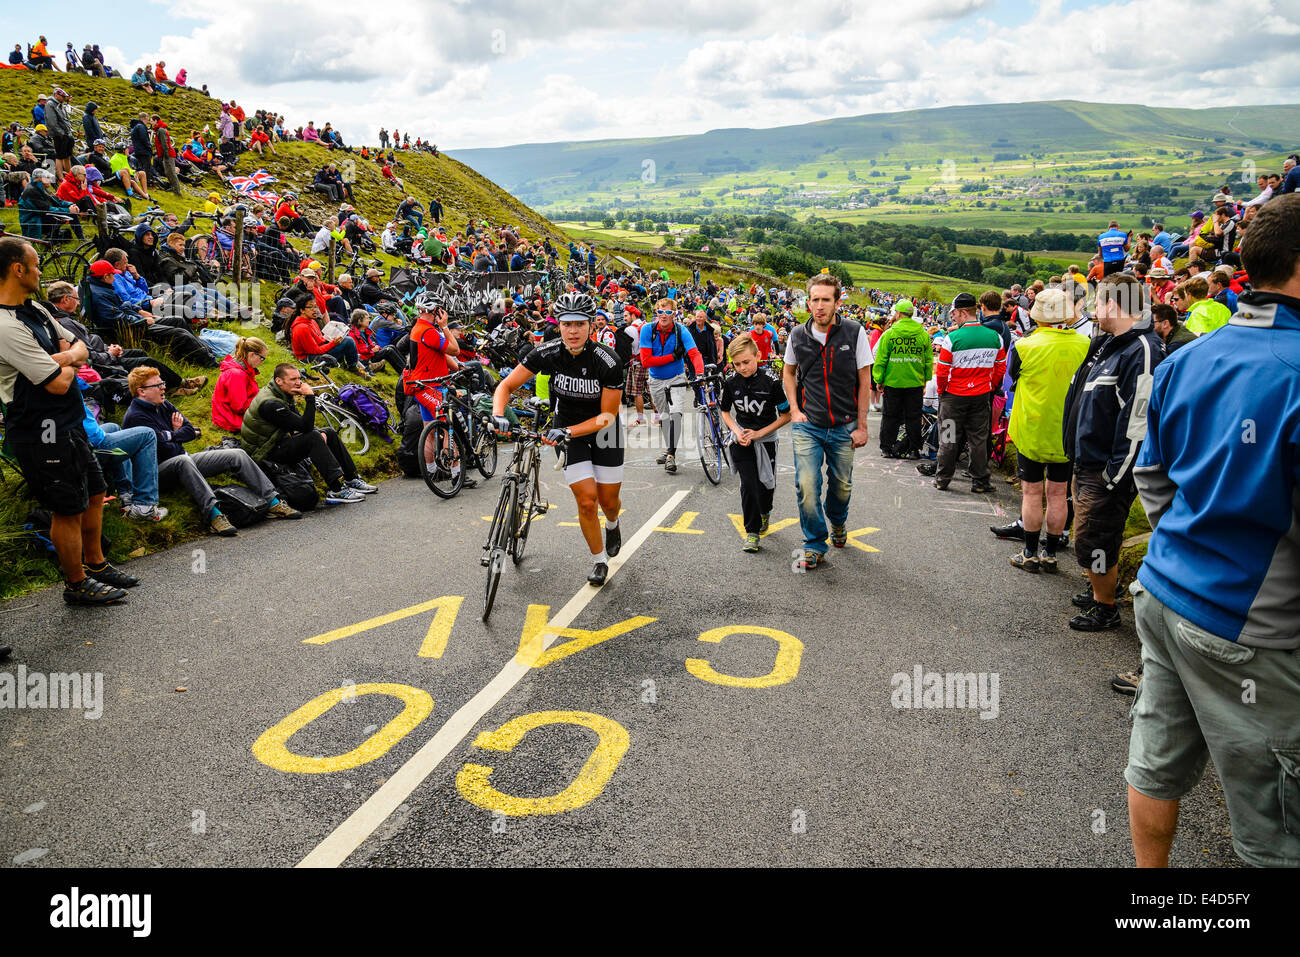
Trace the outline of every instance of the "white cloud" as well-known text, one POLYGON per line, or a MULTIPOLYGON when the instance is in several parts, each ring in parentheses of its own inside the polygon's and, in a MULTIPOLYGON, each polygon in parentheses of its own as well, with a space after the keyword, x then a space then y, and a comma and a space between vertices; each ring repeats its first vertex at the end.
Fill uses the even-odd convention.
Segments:
POLYGON ((350 141, 372 140, 380 125, 429 136, 445 148, 565 139, 652 136, 738 126, 772 126, 861 113, 957 104, 1064 98, 1177 106, 1185 94, 1193 105, 1295 101, 1300 94, 1300 5, 1294 0, 1237 0, 1231 17, 1208 17, 1199 0, 1166 0, 1162 5, 1121 0, 1063 13, 1062 0, 1047 0, 1023 23, 1000 23, 996 0, 926 0, 889 4, 876 0, 602 0, 443 0, 387 0, 376 6, 333 0, 172 0, 168 12, 200 24, 188 35, 163 36, 155 49, 116 53, 124 67, 164 57, 172 74, 181 67, 219 96, 285 113, 294 125, 330 120, 350 141))

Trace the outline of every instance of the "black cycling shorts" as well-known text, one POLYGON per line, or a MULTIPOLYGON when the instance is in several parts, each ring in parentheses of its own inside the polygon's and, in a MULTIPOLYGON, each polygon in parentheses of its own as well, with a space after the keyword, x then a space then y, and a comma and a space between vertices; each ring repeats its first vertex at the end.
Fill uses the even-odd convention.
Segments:
POLYGON ((1043 482, 1045 478, 1050 481, 1060 483, 1069 483, 1072 477, 1073 467, 1072 461, 1044 463, 1033 460, 1022 454, 1017 449, 1017 476, 1023 482, 1039 483, 1043 482))
POLYGON ((624 448, 622 437, 622 425, 621 420, 593 435, 574 437, 568 443, 567 463, 564 472, 565 483, 571 485, 592 477, 600 485, 621 484, 623 476, 624 448))
POLYGON ((54 514, 64 516, 75 516, 87 511, 89 499, 106 491, 106 484, 98 461, 83 432, 79 429, 57 433, 53 443, 19 441, 11 436, 10 443, 29 490, 42 507, 54 514))

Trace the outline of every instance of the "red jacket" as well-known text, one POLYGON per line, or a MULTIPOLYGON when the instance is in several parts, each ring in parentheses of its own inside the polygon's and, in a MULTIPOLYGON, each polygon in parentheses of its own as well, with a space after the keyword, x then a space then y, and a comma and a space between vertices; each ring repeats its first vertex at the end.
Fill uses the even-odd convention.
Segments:
POLYGON ((222 359, 220 375, 212 399, 212 420, 218 427, 231 432, 240 432, 243 416, 259 389, 255 371, 245 364, 240 362, 231 354, 222 359))
POLYGON ((305 315, 299 315, 291 325, 291 345, 293 353, 297 358, 302 359, 328 352, 335 345, 332 341, 325 338, 315 320, 305 315))
POLYGON ((167 123, 160 120, 153 130, 154 146, 154 152, 156 156, 168 155, 173 158, 177 156, 167 123), (164 142, 167 147, 164 151, 164 142))
POLYGON ((362 361, 371 361, 378 345, 375 335, 368 329, 363 329, 357 326, 352 326, 349 330, 348 336, 356 343, 359 357, 362 361))

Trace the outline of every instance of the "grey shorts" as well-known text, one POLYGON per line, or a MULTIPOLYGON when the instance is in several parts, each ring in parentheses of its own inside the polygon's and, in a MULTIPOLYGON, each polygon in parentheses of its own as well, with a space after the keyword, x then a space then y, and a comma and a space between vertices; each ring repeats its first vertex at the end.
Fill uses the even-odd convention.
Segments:
POLYGON ((1161 800, 1177 800, 1194 788, 1212 758, 1222 783, 1230 819, 1235 851, 1245 862, 1257 866, 1300 866, 1300 651, 1245 647, 1211 634, 1173 612, 1144 589, 1133 600, 1136 625, 1142 644, 1143 674, 1131 710, 1132 728, 1126 782, 1140 793, 1161 800))

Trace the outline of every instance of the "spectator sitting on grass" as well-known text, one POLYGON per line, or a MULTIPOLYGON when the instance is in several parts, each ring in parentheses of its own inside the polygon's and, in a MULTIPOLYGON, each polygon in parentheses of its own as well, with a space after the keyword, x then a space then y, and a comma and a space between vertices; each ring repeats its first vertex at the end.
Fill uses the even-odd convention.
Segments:
POLYGON ((158 297, 156 301, 141 293, 129 273, 120 273, 118 269, 130 270, 123 250, 114 248, 107 251, 105 258, 91 264, 87 288, 90 293, 90 313, 94 318, 96 331, 109 338, 115 338, 121 326, 135 327, 150 341, 169 348, 178 358, 196 365, 215 368, 217 363, 210 350, 191 331, 188 320, 181 316, 158 318, 151 310, 163 307, 165 297, 158 297), (119 294, 117 285, 120 280, 122 293, 129 296, 129 301, 119 294))
POLYGON ((131 371, 128 381, 134 398, 123 419, 123 427, 148 426, 157 434, 160 488, 165 489, 179 484, 184 487, 212 532, 227 537, 237 534, 236 529, 219 509, 216 498, 205 478, 225 474, 233 474, 257 495, 271 502, 270 514, 273 518, 300 519, 301 514, 280 500, 275 487, 247 453, 241 449, 222 448, 189 455, 183 445, 200 437, 200 432, 165 398, 165 386, 156 368, 143 366, 131 371))
POLYGON ((359 358, 371 374, 377 373, 383 369, 386 361, 399 376, 406 368, 402 353, 392 346, 380 347, 374 334, 369 327, 373 318, 371 313, 362 308, 351 311, 351 324, 349 336, 356 346, 359 358))
POLYGON ((241 441, 255 461, 290 465, 308 458, 328 487, 326 501, 331 504, 357 502, 379 489, 359 479, 354 462, 333 428, 317 429, 315 425, 315 400, 312 388, 302 380, 300 371, 291 363, 281 363, 275 367, 273 379, 257 393, 243 418, 241 441), (305 397, 305 406, 300 413, 295 399, 305 397))
POLYGON ((346 336, 327 340, 322 333, 319 318, 320 314, 315 299, 306 299, 299 308, 299 314, 290 325, 290 337, 293 354, 301 360, 307 361, 320 356, 328 356, 337 364, 357 374, 364 374, 360 367, 356 342, 346 336))
POLYGON ((259 390, 257 372, 267 358, 269 350, 265 342, 256 337, 244 337, 239 339, 232 354, 224 358, 221 364, 221 372, 212 398, 212 422, 220 428, 238 434, 242 427, 244 414, 259 390))
POLYGON ((110 421, 101 425, 87 403, 83 423, 83 427, 92 448, 98 450, 116 449, 125 453, 124 457, 116 457, 104 466, 106 483, 116 490, 123 515, 129 519, 159 521, 167 516, 168 510, 158 504, 158 474, 157 435, 153 429, 143 426, 124 428, 110 421))
POLYGON ((1176 292, 1179 297, 1178 305, 1186 314, 1185 325, 1189 331, 1199 336, 1213 331, 1227 324, 1231 314, 1227 306, 1208 298, 1209 292, 1209 284, 1205 277, 1197 275, 1191 277, 1178 285, 1176 292))

